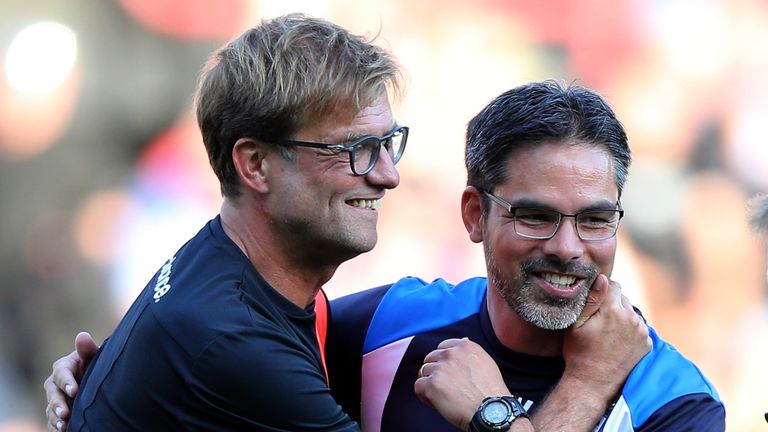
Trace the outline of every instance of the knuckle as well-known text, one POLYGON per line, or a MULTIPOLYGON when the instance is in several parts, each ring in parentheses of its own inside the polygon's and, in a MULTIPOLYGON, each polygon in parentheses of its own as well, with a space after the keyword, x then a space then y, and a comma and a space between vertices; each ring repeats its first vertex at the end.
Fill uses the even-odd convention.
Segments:
POLYGON ((441 354, 441 360, 448 361, 449 361, 455 357, 455 350, 444 350, 441 354))
POLYGON ((641 320, 638 321, 638 326, 645 335, 649 335, 650 333, 650 331, 647 325, 641 320))
POLYGON ((435 349, 435 350, 429 353, 425 358, 425 362, 433 362, 439 360, 443 358, 445 350, 443 349, 435 349))

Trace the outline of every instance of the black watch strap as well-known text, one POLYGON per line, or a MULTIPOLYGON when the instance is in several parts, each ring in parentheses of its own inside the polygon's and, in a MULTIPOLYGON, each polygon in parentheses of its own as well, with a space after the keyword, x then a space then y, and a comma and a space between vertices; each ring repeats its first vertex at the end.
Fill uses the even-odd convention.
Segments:
POLYGON ((499 397, 489 397, 483 400, 483 401, 471 420, 469 427, 469 432, 508 431, 516 419, 520 417, 528 417, 527 412, 518 400, 513 396, 503 396, 499 397))

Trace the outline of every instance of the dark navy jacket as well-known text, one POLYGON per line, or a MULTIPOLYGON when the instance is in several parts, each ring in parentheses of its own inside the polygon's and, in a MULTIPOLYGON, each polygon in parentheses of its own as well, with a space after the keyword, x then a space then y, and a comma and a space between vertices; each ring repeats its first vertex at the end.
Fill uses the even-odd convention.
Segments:
POLYGON ((315 330, 315 314, 311 307, 305 310, 288 301, 264 281, 241 251, 225 234, 218 217, 209 223, 165 264, 139 296, 89 368, 74 403, 69 431, 140 431, 181 430, 350 431, 359 430, 331 396, 322 365, 315 330))
MULTIPOLYGON (((485 304, 486 282, 484 278, 470 279, 454 286, 439 279, 430 284, 415 278, 405 278, 394 284, 350 295, 331 302, 331 321, 327 352, 331 387, 337 399, 352 417, 360 420, 364 431, 452 431, 456 430, 415 396, 413 386, 424 357, 444 339, 466 337, 480 344, 496 361, 510 391, 521 399, 525 407, 532 411, 559 380, 564 370, 564 360, 560 357, 542 357, 523 354, 509 350, 499 342, 493 331, 485 304)), ((650 329, 653 345, 652 351, 641 360, 631 373, 615 406, 596 430, 608 432, 641 431, 724 431, 725 411, 714 388, 693 364, 650 329)))

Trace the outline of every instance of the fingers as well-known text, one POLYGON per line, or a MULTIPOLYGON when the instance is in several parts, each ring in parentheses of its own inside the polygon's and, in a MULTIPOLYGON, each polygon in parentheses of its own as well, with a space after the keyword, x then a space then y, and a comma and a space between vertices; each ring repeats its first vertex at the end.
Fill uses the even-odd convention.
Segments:
POLYGON ((98 346, 88 332, 80 332, 75 339, 76 350, 54 362, 52 366, 52 374, 45 381, 43 385, 47 399, 46 416, 48 420, 48 430, 53 431, 66 431, 66 421, 70 415, 70 409, 69 404, 76 394, 78 389, 78 381, 88 365, 98 351, 98 346))
POLYGON ((448 351, 454 348, 463 346, 469 343, 474 344, 466 337, 461 339, 457 338, 446 339, 439 343, 435 350, 434 350, 425 356, 424 361, 425 363, 432 362, 436 362, 446 357, 448 351))
POLYGON ((55 361, 52 367, 53 372, 50 378, 57 389, 70 397, 74 397, 77 390, 77 381, 75 376, 78 372, 80 363, 79 360, 79 356, 75 350, 72 353, 55 361))
POLYGON ((481 346, 465 338, 444 340, 432 351, 425 356, 424 363, 420 366, 414 386, 414 391, 423 402, 437 410, 447 420, 455 426, 464 430, 480 402, 486 395, 509 394, 497 365, 481 346))
POLYGON ((631 303, 628 298, 624 295, 622 293, 620 302, 621 302, 623 308, 626 309, 630 310, 634 310, 634 309, 631 303))
POLYGON ((48 404, 46 407, 46 415, 48 423, 48 431, 61 431, 65 430, 65 423, 61 417, 69 415, 69 411, 65 408, 67 404, 65 395, 57 388, 53 382, 51 377, 49 376, 45 381, 43 385, 48 399, 48 404))
POLYGON ((632 322, 637 329, 645 336, 645 344, 646 352, 650 350, 653 346, 653 342, 650 336, 647 324, 644 317, 637 311, 626 296, 622 295, 621 298, 622 307, 629 312, 631 312, 633 320, 632 322))
POLYGON ((76 335, 75 342, 76 351, 84 365, 87 366, 93 358, 97 352, 99 347, 98 346, 92 337, 89 332, 81 332, 76 335))
POLYGON ((424 370, 426 366, 430 364, 429 362, 425 362, 427 363, 423 363, 418 372, 418 378, 421 378, 425 376, 424 370))
POLYGON ((630 313, 633 319, 633 323, 637 326, 647 327, 647 324, 644 318, 635 308, 627 297, 622 294, 621 297, 621 304, 623 309, 629 313, 630 313))
POLYGON ((431 401, 431 396, 432 390, 427 384, 427 377, 419 377, 414 384, 414 391, 417 396, 421 402, 434 409, 434 407, 431 401))
POLYGON ((629 299, 618 291, 620 297, 619 301, 621 312, 630 317, 630 324, 636 329, 637 333, 640 337, 644 337, 644 345, 641 346, 644 354, 651 350, 653 343, 651 339, 646 321, 634 307, 629 299))
POLYGON ((70 411, 68 406, 70 398, 74 396, 76 389, 76 383, 74 375, 77 369, 77 353, 73 351, 72 353, 55 361, 52 367, 53 371, 51 376, 46 379, 43 386, 45 390, 48 403, 46 409, 49 431, 62 431, 66 430, 66 421, 69 417, 70 411), (67 389, 66 394, 64 389, 67 389))
POLYGON ((434 390, 428 383, 431 371, 437 366, 436 359, 436 350, 431 352, 425 357, 424 362, 419 369, 416 380, 414 383, 414 390, 417 396, 421 401, 423 403, 433 408, 434 407, 431 401, 434 390), (430 358, 436 361, 429 361, 430 358))
MULTIPOLYGON (((617 282, 611 281, 610 282, 606 276, 606 281, 608 281, 608 287, 606 291, 606 295, 603 302, 602 307, 617 310, 623 308, 623 301, 624 297, 621 290, 621 286, 617 282)), ((633 311, 633 309, 627 300, 627 304, 629 304, 629 309, 633 311)))
POLYGON ((425 356, 424 361, 418 372, 418 379, 425 378, 429 376, 431 372, 439 368, 441 364, 451 361, 451 358, 456 359, 458 352, 465 350, 470 350, 466 353, 472 353, 475 348, 480 346, 465 337, 463 338, 453 338, 444 340, 438 344, 436 348, 425 356))
POLYGON ((595 280, 589 293, 585 307, 573 326, 577 328, 580 327, 599 310, 605 298, 607 289, 609 286, 609 279, 603 274, 599 274, 595 280))
POLYGON ((443 340, 437 347, 439 349, 444 349, 448 348, 462 345, 466 344, 470 340, 466 337, 462 338, 452 338, 443 340))
POLYGON ((53 371, 51 376, 53 383, 57 388, 71 398, 74 398, 77 392, 79 380, 90 362, 93 358, 98 350, 98 346, 88 332, 80 332, 75 339, 75 344, 76 350, 54 362, 52 367, 53 371))

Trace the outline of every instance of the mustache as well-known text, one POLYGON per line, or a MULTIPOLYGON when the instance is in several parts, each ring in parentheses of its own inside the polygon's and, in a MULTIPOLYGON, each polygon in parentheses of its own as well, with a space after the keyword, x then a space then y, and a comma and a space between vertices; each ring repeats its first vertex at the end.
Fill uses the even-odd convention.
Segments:
POLYGON ((529 275, 535 272, 546 272, 570 274, 575 275, 587 279, 595 279, 598 273, 598 269, 594 266, 587 265, 580 262, 564 262, 556 258, 547 257, 545 258, 533 259, 522 262, 520 267, 523 274, 529 275))

